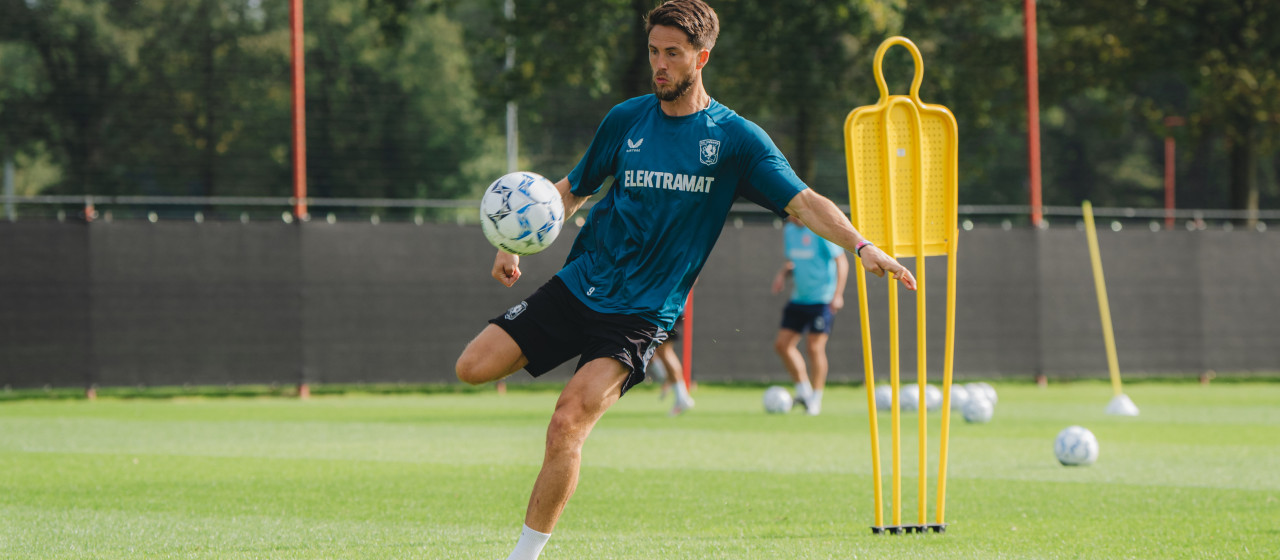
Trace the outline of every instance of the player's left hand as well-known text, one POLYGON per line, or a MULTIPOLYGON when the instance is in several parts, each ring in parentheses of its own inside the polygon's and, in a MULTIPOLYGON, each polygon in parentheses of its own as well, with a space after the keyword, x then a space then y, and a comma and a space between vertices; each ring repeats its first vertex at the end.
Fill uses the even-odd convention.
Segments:
POLYGON ((830 307, 832 314, 838 313, 844 306, 844 299, 842 294, 836 294, 830 303, 830 307))
POLYGON ((915 278, 907 268, 878 248, 873 245, 868 245, 862 249, 860 259, 864 269, 882 278, 886 272, 890 273, 892 279, 900 281, 905 287, 913 291, 917 289, 915 278))

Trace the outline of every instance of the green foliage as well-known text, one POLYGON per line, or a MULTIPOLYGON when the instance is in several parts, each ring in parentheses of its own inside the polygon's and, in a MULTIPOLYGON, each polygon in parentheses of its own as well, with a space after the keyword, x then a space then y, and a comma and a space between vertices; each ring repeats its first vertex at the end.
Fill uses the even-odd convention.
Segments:
MULTIPOLYGON (((520 103, 520 166, 557 177, 575 164, 609 106, 650 89, 642 18, 658 0, 515 0, 515 20, 506 21, 503 0, 310 0, 306 3, 309 188, 311 196, 470 197, 504 169, 503 124, 508 100, 520 103), (505 68, 508 45, 515 48, 514 68, 505 68)), ((13 155, 26 192, 125 194, 280 195, 291 193, 289 2, 260 0, 0 0, 0 155, 13 155)), ((1280 60, 1280 3, 1260 0, 1192 0, 1184 2, 1038 1, 1044 202, 1072 206, 1087 198, 1103 206, 1162 206, 1163 137, 1177 139, 1178 201, 1182 207, 1274 207, 1280 204, 1280 60), (1187 125, 1167 130, 1165 116, 1184 116, 1187 125)), ((722 32, 705 75, 711 95, 766 128, 803 178, 818 190, 841 200, 845 187, 841 124, 850 109, 876 102, 870 58, 886 37, 902 33, 921 47, 926 67, 922 98, 949 107, 959 120, 961 203, 1025 204, 1027 172, 1023 16, 1020 4, 970 0, 925 3, 900 0, 718 0, 722 32)), ((905 92, 913 65, 904 50, 894 49, 884 61, 892 92, 905 92)))
MULTIPOLYGON (((0 85, 0 146, 30 152, 42 144, 65 171, 52 192, 106 194, 290 195, 291 103, 288 3, 233 0, 94 2, 86 0, 5 1, 0 26, 0 56, 13 76, 0 85)), ((440 12, 438 3, 410 3, 397 0, 314 0, 306 4, 309 169, 312 196, 452 197, 472 194, 475 185, 500 170, 484 153, 493 130, 483 124, 460 27, 440 12)))

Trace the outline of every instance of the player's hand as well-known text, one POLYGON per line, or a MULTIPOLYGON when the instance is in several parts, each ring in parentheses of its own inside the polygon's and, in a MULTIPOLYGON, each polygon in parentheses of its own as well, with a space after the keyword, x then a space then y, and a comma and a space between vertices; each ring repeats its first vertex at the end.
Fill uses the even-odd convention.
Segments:
POLYGON ((491 275, 500 282, 507 287, 512 287, 521 275, 519 268, 519 257, 515 255, 499 250, 496 255, 491 275))
POLYGON ((911 290, 916 290, 916 281, 911 272, 904 266, 874 245, 868 245, 862 249, 860 259, 864 268, 879 277, 883 277, 886 272, 890 273, 892 278, 901 282, 903 286, 911 290))
POLYGON ((780 294, 783 290, 785 286, 785 279, 783 273, 778 273, 775 277, 772 283, 771 290, 774 295, 780 294))
POLYGON ((836 294, 832 300, 830 304, 830 309, 833 314, 838 313, 844 306, 844 299, 842 294, 836 294))

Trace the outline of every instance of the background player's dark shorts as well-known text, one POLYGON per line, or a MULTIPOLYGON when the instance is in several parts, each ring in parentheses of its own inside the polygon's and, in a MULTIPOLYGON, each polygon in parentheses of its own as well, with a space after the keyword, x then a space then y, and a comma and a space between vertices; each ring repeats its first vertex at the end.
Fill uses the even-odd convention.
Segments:
POLYGON ((666 332, 666 343, 670 343, 679 342, 681 338, 684 316, 682 313, 675 321, 673 328, 669 331, 666 332))
POLYGON ((781 328, 801 333, 807 332, 820 333, 829 333, 832 329, 834 317, 829 304, 806 304, 788 303, 784 309, 781 328))
POLYGON ((581 356, 574 371, 591 361, 603 357, 615 358, 631 371, 622 388, 622 393, 645 379, 645 369, 655 350, 666 338, 666 332, 646 320, 629 315, 600 313, 588 307, 572 294, 558 277, 554 276, 525 300, 489 321, 506 331, 516 342, 529 362, 525 369, 536 378, 576 356, 581 356))

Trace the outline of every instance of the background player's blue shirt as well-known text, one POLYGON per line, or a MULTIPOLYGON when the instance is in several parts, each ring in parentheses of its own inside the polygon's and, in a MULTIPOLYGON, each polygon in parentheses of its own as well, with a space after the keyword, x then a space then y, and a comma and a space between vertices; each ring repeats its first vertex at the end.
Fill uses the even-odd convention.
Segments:
POLYGON ((577 235, 565 265, 558 275, 573 293, 589 307, 601 312, 637 315, 669 331, 682 310, 687 295, 718 238, 733 202, 741 195, 783 216, 788 202, 806 187, 762 129, 712 99, 708 108, 688 116, 671 117, 662 112, 658 98, 648 94, 616 105, 603 120, 586 154, 568 176, 574 195, 587 196, 597 193, 607 177, 615 178, 612 187, 592 208, 585 226, 577 235))
POLYGON ((786 258, 794 263, 791 301, 800 304, 826 304, 831 302, 834 297, 837 285, 837 267, 835 259, 844 252, 843 248, 820 237, 805 227, 788 222, 784 229, 784 247, 786 258))

